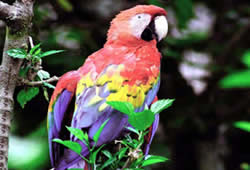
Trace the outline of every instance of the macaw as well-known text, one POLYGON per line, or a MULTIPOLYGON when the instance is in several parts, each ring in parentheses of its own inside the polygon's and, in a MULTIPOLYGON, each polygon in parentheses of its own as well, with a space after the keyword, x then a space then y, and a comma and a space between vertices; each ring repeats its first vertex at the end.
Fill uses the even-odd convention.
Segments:
MULTIPOLYGON (((80 129, 88 133, 89 139, 93 143, 93 136, 105 120, 110 119, 104 128, 98 141, 97 146, 113 141, 128 131, 125 127, 129 126, 127 115, 123 114, 106 104, 107 101, 123 101, 130 102, 134 107, 136 112, 142 111, 146 105, 149 106, 155 100, 160 83, 160 65, 161 55, 156 46, 166 35, 168 30, 168 25, 166 17, 166 11, 162 8, 151 5, 139 5, 132 8, 122 11, 112 20, 111 24, 104 47, 88 57, 83 65, 78 70, 69 72, 63 75, 58 82, 51 98, 48 111, 48 127, 49 149, 52 166, 57 170, 63 170, 71 168, 79 168, 88 169, 88 167, 79 155, 57 143, 51 141, 56 137, 64 140, 68 139, 79 142, 83 148, 81 154, 88 157, 89 152, 86 146, 75 138, 66 130, 65 126, 69 126, 80 129)), ((150 144, 158 126, 159 119, 159 115, 156 113, 155 120, 145 141, 145 146, 144 153, 148 154, 150 144)))

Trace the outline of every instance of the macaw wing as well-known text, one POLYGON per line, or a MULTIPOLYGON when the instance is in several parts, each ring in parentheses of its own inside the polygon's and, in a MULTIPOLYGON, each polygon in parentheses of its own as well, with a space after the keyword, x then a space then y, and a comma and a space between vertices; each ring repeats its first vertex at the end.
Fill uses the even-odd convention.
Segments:
MULTIPOLYGON (((159 76, 148 76, 149 81, 144 84, 128 84, 129 78, 123 72, 125 67, 121 64, 119 65, 109 65, 94 81, 92 78, 92 73, 90 72, 83 76, 81 78, 77 84, 76 93, 75 108, 71 124, 72 127, 85 130, 88 134, 92 145, 93 143, 93 137, 104 121, 109 120, 103 130, 97 143, 97 146, 110 142, 114 140, 127 130, 124 127, 129 126, 127 115, 121 113, 115 110, 106 104, 106 101, 126 101, 133 104, 136 112, 142 111, 146 104, 150 105, 154 99, 159 88, 160 81, 159 76)), ((70 151, 64 155, 59 164, 58 169, 63 168, 68 168, 73 165, 78 163, 82 159, 77 154, 72 151, 70 151)), ((71 135, 71 140, 79 142, 82 146, 83 149, 81 154, 86 157, 89 153, 88 149, 78 139, 71 135)))
POLYGON ((67 134, 69 138, 69 135, 65 129, 65 125, 70 125, 70 120, 68 123, 67 120, 72 118, 73 112, 71 113, 70 109, 70 105, 72 105, 75 93, 76 84, 80 76, 79 76, 78 72, 74 71, 65 74, 58 82, 51 99, 49 106, 47 124, 48 122, 48 133, 49 149, 51 162, 53 167, 56 165, 59 160, 61 155, 63 154, 63 150, 61 145, 51 141, 55 138, 58 138, 63 139, 67 138, 67 134))
POLYGON ((133 104, 136 112, 142 111, 146 105, 150 105, 152 103, 156 96, 160 83, 159 75, 151 74, 146 75, 148 80, 147 82, 141 83, 137 83, 139 82, 129 84, 128 82, 131 82, 130 76, 125 76, 129 74, 123 71, 125 70, 123 63, 119 65, 110 65, 99 75, 95 81, 91 80, 91 74, 88 74, 82 77, 78 84, 76 94, 76 105, 72 121, 72 126, 75 128, 84 129, 88 129, 88 133, 91 140, 94 135, 101 125, 106 119, 110 118, 110 119, 103 130, 100 138, 97 145, 100 145, 112 141, 119 136, 124 129, 124 126, 128 126, 127 119, 127 115, 120 113, 116 111, 106 104, 107 101, 120 101, 129 102, 133 104))

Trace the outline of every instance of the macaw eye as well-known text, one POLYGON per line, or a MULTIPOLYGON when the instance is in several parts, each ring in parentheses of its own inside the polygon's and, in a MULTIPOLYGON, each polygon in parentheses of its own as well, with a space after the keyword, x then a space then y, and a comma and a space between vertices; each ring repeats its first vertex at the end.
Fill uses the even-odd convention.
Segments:
POLYGON ((152 17, 151 16, 150 14, 142 13, 140 14, 138 14, 132 17, 129 22, 132 33, 135 37, 140 38, 140 37, 142 33, 150 22, 152 17))

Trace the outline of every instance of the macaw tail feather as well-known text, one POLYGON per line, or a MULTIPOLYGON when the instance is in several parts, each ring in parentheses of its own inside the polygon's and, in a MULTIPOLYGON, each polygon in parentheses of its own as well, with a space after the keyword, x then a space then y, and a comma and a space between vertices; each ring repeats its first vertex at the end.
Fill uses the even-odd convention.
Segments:
POLYGON ((159 114, 156 114, 155 116, 155 120, 149 130, 149 132, 145 137, 145 142, 146 140, 144 147, 144 152, 145 156, 147 156, 149 152, 150 146, 152 142, 154 136, 158 127, 159 123, 159 114))
MULTIPOLYGON (((69 149, 66 149, 65 148, 63 158, 62 156, 55 169, 56 170, 63 170, 76 168, 76 169, 80 168, 79 169, 83 168, 81 169, 85 170, 92 170, 90 169, 89 169, 89 165, 76 153, 73 151, 69 149), (88 169, 85 168, 87 167, 88 169)), ((85 157, 86 156, 90 153, 89 152, 87 146, 82 143, 80 143, 82 147, 81 155, 85 157)))

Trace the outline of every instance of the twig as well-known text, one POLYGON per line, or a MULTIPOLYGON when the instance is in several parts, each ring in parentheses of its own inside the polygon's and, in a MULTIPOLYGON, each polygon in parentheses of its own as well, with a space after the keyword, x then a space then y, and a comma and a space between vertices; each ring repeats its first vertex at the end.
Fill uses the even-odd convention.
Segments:
POLYGON ((34 45, 33 40, 31 36, 29 36, 29 41, 31 49, 35 46, 34 45))
POLYGON ((229 60, 228 59, 227 55, 232 51, 230 50, 236 49, 232 47, 246 34, 244 33, 247 33, 249 31, 250 27, 250 21, 248 24, 243 27, 239 28, 241 29, 235 33, 229 41, 223 51, 221 55, 220 54, 219 63, 224 64, 224 62, 227 60, 225 59, 229 60))
POLYGON ((131 164, 132 163, 132 159, 129 157, 125 163, 121 170, 125 170, 123 169, 129 168, 129 167, 131 164))
POLYGON ((123 170, 130 167, 130 166, 133 162, 141 157, 141 150, 139 149, 140 147, 140 145, 138 145, 137 148, 130 152, 129 153, 128 155, 129 157, 122 168, 122 170, 123 170))
POLYGON ((49 79, 40 81, 29 81, 25 79, 22 79, 20 84, 18 85, 22 85, 35 86, 40 86, 44 84, 45 83, 51 83, 59 80, 60 77, 54 76, 49 79))

